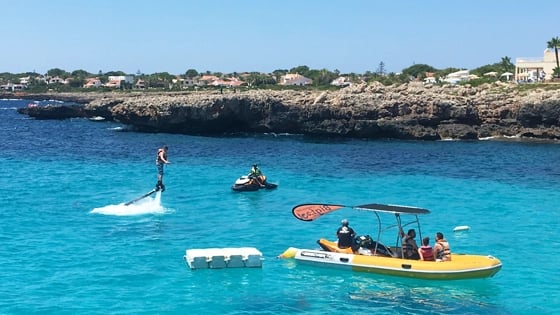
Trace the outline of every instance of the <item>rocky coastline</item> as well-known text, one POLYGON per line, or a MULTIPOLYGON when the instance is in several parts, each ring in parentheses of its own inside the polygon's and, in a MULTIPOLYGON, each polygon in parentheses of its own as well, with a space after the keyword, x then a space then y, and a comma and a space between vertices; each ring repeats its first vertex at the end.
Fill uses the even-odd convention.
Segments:
POLYGON ((423 140, 471 140, 489 138, 509 138, 560 141, 560 89, 537 89, 522 91, 514 84, 496 83, 473 87, 466 85, 429 85, 413 82, 404 85, 385 86, 379 83, 355 85, 336 91, 292 91, 253 90, 243 91, 224 90, 223 94, 218 91, 176 92, 129 92, 57 94, 25 94, 18 97, 32 99, 54 99, 78 103, 74 105, 55 105, 21 108, 18 112, 39 119, 65 119, 75 117, 100 117, 127 125, 136 131, 202 135, 215 135, 241 133, 281 133, 375 139, 385 138, 423 140))

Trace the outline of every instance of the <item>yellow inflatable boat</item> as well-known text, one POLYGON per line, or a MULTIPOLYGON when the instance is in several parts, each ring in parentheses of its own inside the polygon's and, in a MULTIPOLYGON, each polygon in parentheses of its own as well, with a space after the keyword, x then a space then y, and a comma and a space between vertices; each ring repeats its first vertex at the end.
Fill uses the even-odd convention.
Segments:
MULTIPOLYGON (((361 236, 356 239, 355 247, 342 249, 338 248, 337 243, 322 238, 317 242, 323 250, 289 248, 278 257, 285 258, 295 258, 298 262, 315 265, 345 269, 361 272, 365 272, 421 279, 442 280, 454 280, 492 277, 502 268, 501 260, 489 255, 475 255, 451 253, 450 261, 426 261, 403 258, 400 242, 403 231, 402 227, 415 224, 420 233, 420 227, 418 215, 431 213, 426 209, 394 205, 369 204, 351 207, 359 210, 372 211, 377 216, 379 231, 377 241, 368 236, 361 236), (380 241, 382 233, 392 229, 396 229, 398 238, 396 246, 386 246, 380 241), (384 227, 381 221, 380 213, 393 213, 398 223, 384 227), (410 222, 404 222, 400 219, 403 214, 413 218, 410 222)), ((292 212, 299 220, 311 221, 323 215, 348 206, 325 204, 302 204, 293 208, 292 212)))

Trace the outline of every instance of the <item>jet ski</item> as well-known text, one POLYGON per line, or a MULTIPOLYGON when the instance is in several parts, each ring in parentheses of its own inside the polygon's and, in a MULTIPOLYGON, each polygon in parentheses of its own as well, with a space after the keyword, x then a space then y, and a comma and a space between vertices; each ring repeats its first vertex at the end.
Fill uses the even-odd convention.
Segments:
POLYGON ((265 189, 268 190, 277 188, 278 184, 268 183, 266 180, 266 176, 262 175, 259 180, 264 184, 262 186, 257 180, 246 175, 243 175, 237 179, 232 187, 233 191, 257 191, 261 189, 265 189))

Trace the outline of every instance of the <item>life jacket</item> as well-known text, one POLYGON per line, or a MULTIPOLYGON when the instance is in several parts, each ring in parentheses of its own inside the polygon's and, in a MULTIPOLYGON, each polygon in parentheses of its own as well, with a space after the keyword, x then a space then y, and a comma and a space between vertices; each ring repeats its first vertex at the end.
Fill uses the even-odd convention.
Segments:
POLYGON ((424 245, 420 247, 421 257, 423 257, 423 260, 428 261, 433 261, 435 260, 433 248, 430 246, 429 245, 425 246, 424 245))
POLYGON ((262 175, 262 173, 260 169, 258 167, 256 168, 252 167, 254 168, 251 168, 249 175, 251 177, 258 177, 262 175))
POLYGON ((406 235, 402 244, 402 248, 403 252, 405 258, 410 258, 416 256, 414 247, 412 243, 413 241, 413 239, 407 235, 407 237, 406 235))
POLYGON ((444 258, 448 260, 450 260, 451 256, 451 254, 448 242, 444 240, 440 240, 436 242, 441 245, 443 249, 444 250, 439 250, 436 254, 436 259, 440 259, 444 260, 444 258))
POLYGON ((164 150, 160 148, 161 149, 158 149, 156 157, 156 164, 162 164, 164 163, 160 156, 161 151, 162 152, 164 153, 163 155, 165 159, 167 159, 167 155, 164 150))

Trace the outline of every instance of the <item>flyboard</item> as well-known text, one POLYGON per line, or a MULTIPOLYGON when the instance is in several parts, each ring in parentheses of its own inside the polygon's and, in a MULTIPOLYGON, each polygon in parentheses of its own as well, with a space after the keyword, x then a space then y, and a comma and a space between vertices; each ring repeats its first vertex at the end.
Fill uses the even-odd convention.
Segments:
POLYGON ((155 189, 154 189, 149 192, 137 198, 126 203, 125 202, 125 206, 131 205, 132 204, 145 198, 146 198, 151 195, 158 191, 160 191, 155 189))

